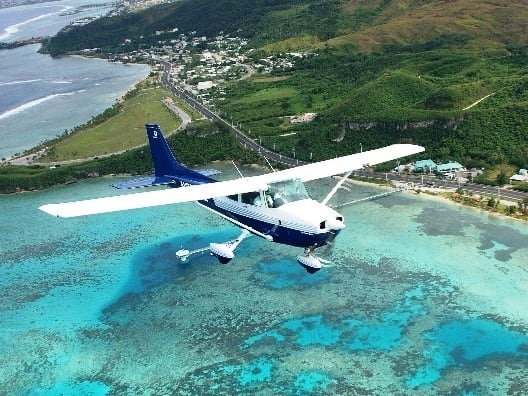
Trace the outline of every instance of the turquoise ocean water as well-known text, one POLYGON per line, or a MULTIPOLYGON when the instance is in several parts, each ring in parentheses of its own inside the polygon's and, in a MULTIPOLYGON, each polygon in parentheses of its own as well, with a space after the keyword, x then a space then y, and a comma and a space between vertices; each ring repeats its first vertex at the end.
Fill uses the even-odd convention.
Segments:
MULTIPOLYGON (((319 252, 332 263, 312 276, 294 262, 299 250, 251 237, 240 245, 234 260, 225 266, 206 254, 181 263, 176 260, 175 251, 230 239, 238 235, 238 229, 193 203, 74 219, 55 219, 37 210, 41 204, 117 193, 107 186, 116 179, 102 178, 42 192, 0 197, 0 335, 0 388, 7 394, 53 395, 64 394, 262 394, 302 395, 307 394, 522 394, 528 387, 528 226, 431 199, 401 193, 341 209, 348 225, 329 250, 319 252)), ((362 197, 379 191, 374 187, 354 185, 350 192, 336 200, 362 197)), ((324 196, 332 182, 326 179, 309 185, 314 196, 324 196)), ((234 175, 224 169, 224 178, 234 175)))

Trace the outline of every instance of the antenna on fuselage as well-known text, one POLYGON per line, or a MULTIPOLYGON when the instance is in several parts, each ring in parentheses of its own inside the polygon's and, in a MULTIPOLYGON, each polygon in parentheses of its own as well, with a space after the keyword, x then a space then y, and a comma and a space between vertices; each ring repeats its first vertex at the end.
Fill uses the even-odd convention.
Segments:
POLYGON ((232 159, 232 163, 236 169, 239 174, 241 178, 244 178, 243 174, 241 172, 233 160, 232 159))

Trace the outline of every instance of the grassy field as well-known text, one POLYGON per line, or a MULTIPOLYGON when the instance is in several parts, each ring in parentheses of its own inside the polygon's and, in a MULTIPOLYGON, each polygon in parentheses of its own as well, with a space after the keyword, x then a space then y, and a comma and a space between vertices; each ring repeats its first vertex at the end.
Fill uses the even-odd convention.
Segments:
POLYGON ((379 51, 385 44, 400 44, 427 41, 442 35, 463 35, 471 37, 470 43, 466 44, 466 48, 471 47, 481 50, 502 49, 505 42, 526 42, 526 24, 528 20, 527 1, 509 2, 485 2, 477 0, 451 1, 409 0, 399 2, 359 0, 350 0, 342 5, 345 16, 342 34, 321 44, 333 46, 353 42, 361 52, 379 51))
POLYGON ((148 87, 144 86, 139 88, 137 93, 123 102, 122 107, 118 114, 111 117, 100 124, 83 128, 79 131, 65 137, 50 149, 47 155, 41 158, 38 162, 64 161, 98 156, 121 151, 146 144, 146 138, 144 124, 149 123, 157 123, 161 126, 163 131, 170 132, 179 127, 181 121, 162 102, 163 98, 170 97, 173 101, 177 101, 168 91, 161 87, 148 87))

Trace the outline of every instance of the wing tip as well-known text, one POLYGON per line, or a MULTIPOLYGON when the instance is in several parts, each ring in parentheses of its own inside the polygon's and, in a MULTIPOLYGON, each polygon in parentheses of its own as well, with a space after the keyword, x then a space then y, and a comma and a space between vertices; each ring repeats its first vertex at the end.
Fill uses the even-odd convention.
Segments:
POLYGON ((408 143, 401 143, 397 144, 391 145, 399 150, 400 148, 404 151, 408 152, 409 153, 404 155, 411 155, 420 153, 425 151, 425 147, 419 145, 408 143))
POLYGON ((39 207, 38 209, 52 216, 57 217, 62 217, 59 212, 56 204, 47 204, 39 207))

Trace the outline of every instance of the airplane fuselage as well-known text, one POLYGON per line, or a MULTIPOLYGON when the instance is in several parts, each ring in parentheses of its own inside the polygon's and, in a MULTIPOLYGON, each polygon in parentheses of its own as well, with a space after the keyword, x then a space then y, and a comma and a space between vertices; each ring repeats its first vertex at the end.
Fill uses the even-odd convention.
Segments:
POLYGON ((314 248, 323 246, 332 241, 344 226, 341 215, 324 205, 312 199, 305 199, 285 204, 279 208, 260 207, 236 201, 226 197, 198 201, 198 203, 239 226, 257 235, 274 242, 305 248, 314 248), (327 219, 342 219, 329 223, 327 219))
MULTIPOLYGON (((275 242, 303 248, 315 248, 323 246, 332 241, 344 226, 342 215, 325 205, 310 198, 307 193, 304 184, 299 180, 286 180, 279 183, 271 183, 267 190, 258 191, 197 201, 202 206, 232 222, 238 226, 266 239, 275 242)), ((180 180, 173 185, 177 187, 184 188, 191 183, 180 180)), ((214 179, 210 179, 209 183, 215 183, 214 179)))

